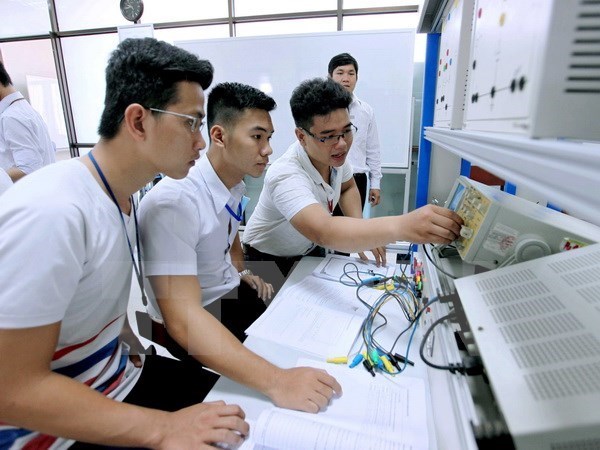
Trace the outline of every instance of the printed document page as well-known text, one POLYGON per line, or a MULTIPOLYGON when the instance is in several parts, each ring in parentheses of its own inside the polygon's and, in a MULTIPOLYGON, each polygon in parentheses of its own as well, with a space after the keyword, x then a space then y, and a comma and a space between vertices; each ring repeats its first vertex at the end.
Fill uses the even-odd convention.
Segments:
MULTIPOLYGON (((341 397, 333 399, 327 410, 316 415, 277 408, 270 408, 262 413, 250 433, 250 440, 255 450, 282 449, 308 449, 345 450, 382 449, 423 450, 428 448, 428 434, 426 418, 426 403, 424 382, 420 379, 400 375, 395 377, 378 376, 374 378, 359 367, 350 370, 347 366, 337 366, 307 359, 298 360, 298 366, 311 366, 326 370, 340 382, 344 393, 341 397)), ((249 444, 243 448, 253 448, 249 444)))
MULTIPOLYGON (((282 290, 264 313, 246 330, 246 334, 273 341, 321 357, 327 357, 331 355, 346 355, 352 347, 368 310, 356 297, 356 287, 348 287, 339 283, 309 276, 300 282, 282 290)), ((371 305, 383 292, 364 287, 361 291, 361 297, 371 305)))

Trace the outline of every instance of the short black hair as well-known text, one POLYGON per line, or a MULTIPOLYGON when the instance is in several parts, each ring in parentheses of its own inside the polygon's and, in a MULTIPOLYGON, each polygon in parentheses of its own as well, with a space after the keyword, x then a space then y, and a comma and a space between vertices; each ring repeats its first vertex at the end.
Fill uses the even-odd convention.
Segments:
POLYGON ((149 108, 165 109, 169 105, 177 102, 177 83, 183 81, 198 82, 203 89, 209 88, 213 78, 213 66, 209 61, 200 59, 196 56, 182 49, 162 41, 151 38, 133 39, 129 38, 120 43, 109 59, 106 71, 106 89, 104 107, 98 131, 101 138, 110 139, 117 135, 125 110, 130 104, 137 103, 149 108))
POLYGON ((328 65, 328 73, 331 77, 333 75, 333 71, 338 67, 352 64, 354 67, 357 74, 358 74, 358 64, 355 58, 348 53, 342 53, 332 57, 328 65))
POLYGON ((216 122, 226 127, 234 125, 239 116, 247 109, 259 109, 269 112, 276 108, 276 103, 274 99, 258 89, 251 86, 235 82, 226 82, 215 85, 212 89, 208 97, 207 106, 207 121, 209 130, 216 122))
POLYGON ((13 84, 11 79, 4 66, 1 60, 0 62, 0 84, 1 84, 5 87, 6 87, 13 84))
POLYGON ((314 120, 314 116, 325 116, 338 109, 347 109, 352 101, 352 95, 340 84, 329 78, 316 78, 303 81, 299 86, 294 89, 290 101, 291 112, 296 126, 308 130, 312 127, 314 120))

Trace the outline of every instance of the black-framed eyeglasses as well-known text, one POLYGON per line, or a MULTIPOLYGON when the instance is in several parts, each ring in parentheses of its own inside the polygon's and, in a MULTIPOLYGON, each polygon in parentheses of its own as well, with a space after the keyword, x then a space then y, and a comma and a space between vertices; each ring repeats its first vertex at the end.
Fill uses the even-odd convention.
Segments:
POLYGON ((305 128, 300 128, 304 131, 310 136, 316 140, 322 143, 336 144, 340 138, 346 138, 346 136, 350 137, 351 136, 358 131, 357 127, 353 124, 351 124, 349 129, 344 132, 340 134, 323 137, 318 137, 305 128))
POLYGON ((160 113, 173 115, 176 116, 186 118, 189 126, 192 133, 200 132, 203 129, 204 123, 201 118, 194 116, 155 108, 145 108, 149 110, 160 113))

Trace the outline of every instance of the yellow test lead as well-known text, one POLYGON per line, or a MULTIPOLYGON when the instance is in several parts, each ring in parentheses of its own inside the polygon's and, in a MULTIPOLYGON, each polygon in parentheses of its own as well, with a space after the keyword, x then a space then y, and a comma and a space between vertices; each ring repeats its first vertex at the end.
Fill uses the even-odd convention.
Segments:
POLYGON ((391 363, 387 357, 388 356, 382 355, 381 354, 380 359, 382 362, 384 367, 388 373, 394 373, 395 371, 391 363))
POLYGON ((346 356, 342 356, 344 357, 335 357, 327 358, 326 362, 328 363, 341 364, 347 364, 348 360, 348 357, 346 356))

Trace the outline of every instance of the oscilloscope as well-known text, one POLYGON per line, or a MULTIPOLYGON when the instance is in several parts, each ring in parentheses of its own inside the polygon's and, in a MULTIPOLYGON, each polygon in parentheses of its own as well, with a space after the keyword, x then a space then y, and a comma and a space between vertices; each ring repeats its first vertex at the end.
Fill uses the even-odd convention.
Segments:
POLYGON ((464 222, 459 238, 454 243, 461 258, 466 262, 492 269, 600 242, 600 227, 588 223, 568 215, 537 204, 467 178, 461 175, 455 182, 446 202, 445 206, 460 215, 464 222))

